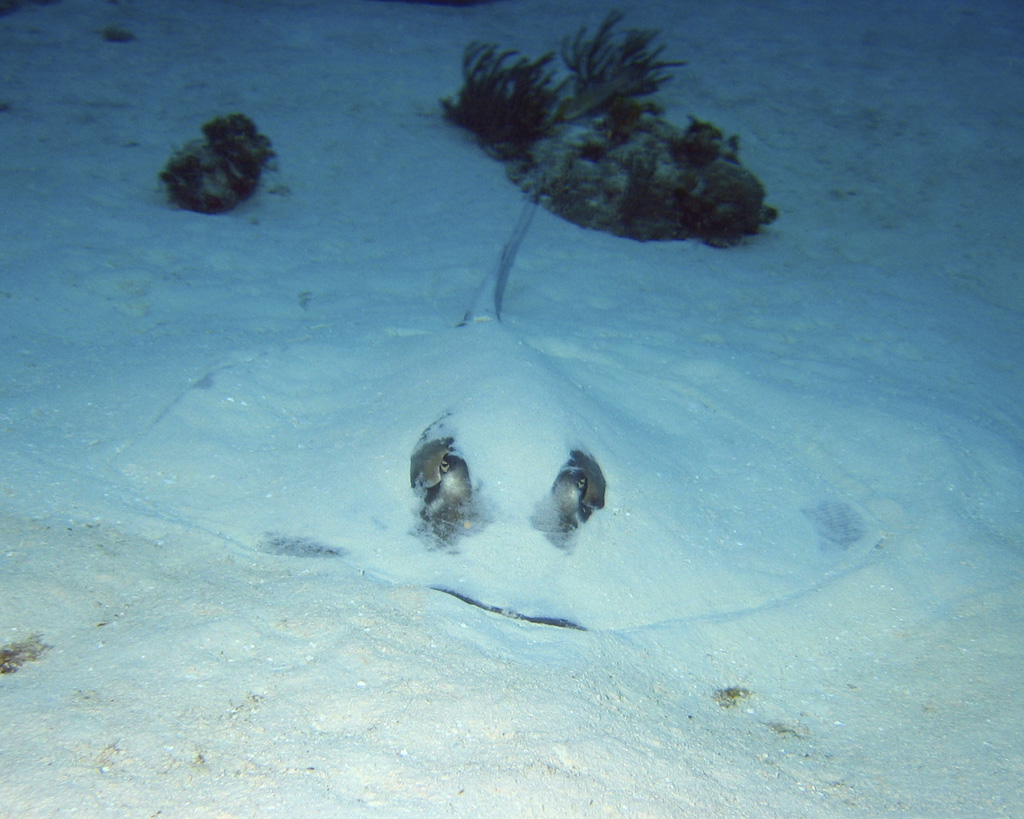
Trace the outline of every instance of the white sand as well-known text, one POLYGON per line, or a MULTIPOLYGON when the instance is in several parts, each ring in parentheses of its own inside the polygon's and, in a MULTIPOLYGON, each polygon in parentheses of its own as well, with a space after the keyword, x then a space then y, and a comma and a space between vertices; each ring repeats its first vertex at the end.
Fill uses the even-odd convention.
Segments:
POLYGON ((741 158, 764 182, 780 219, 744 244, 721 251, 692 242, 640 244, 580 229, 539 211, 513 270, 502 325, 453 328, 515 223, 522 198, 497 164, 442 118, 436 100, 457 90, 462 47, 478 38, 538 55, 606 10, 581 1, 504 0, 468 9, 365 0, 262 3, 63 0, 0 18, 0 318, 0 490, 0 647, 37 635, 50 650, 0 680, 0 816, 878 816, 1017 816, 1024 813, 1022 718, 1022 377, 1022 12, 1014 2, 973 5, 897 2, 869 13, 861 3, 634 3, 625 23, 661 28, 667 57, 689 60, 660 95, 672 122, 693 114, 741 136, 741 158), (230 214, 209 217, 170 208, 155 176, 171 153, 214 115, 244 111, 272 140, 280 161, 254 198, 230 214), (417 502, 408 484, 408 458, 421 431, 449 411, 492 519, 453 554, 428 550, 412 533, 417 502), (528 523, 571 446, 587 446, 608 475, 608 501, 562 554, 528 523), (848 551, 825 548, 802 510, 821 502, 848 503, 866 532, 848 551), (585 632, 510 620, 431 590, 450 586, 490 604, 586 624, 585 632), (267 537, 308 538, 345 553, 344 559, 267 554, 267 537), (106 43, 97 31, 113 23, 134 32, 133 43, 106 43), (752 693, 724 709, 714 693, 732 686, 752 693))

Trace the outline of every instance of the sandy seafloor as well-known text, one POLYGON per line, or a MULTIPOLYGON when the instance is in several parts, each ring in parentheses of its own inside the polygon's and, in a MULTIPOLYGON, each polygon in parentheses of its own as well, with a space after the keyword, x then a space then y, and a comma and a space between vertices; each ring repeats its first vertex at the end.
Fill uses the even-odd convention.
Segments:
POLYGON ((482 39, 538 56, 609 7, 582 1, 504 0, 467 9, 373 1, 65 0, 0 16, 0 512, 0 645, 37 637, 50 649, 0 680, 0 816, 927 816, 1024 815, 1022 416, 1024 11, 1018 2, 630 3, 626 24, 661 28, 667 56, 689 61, 661 91, 666 118, 683 125, 690 113, 741 136, 741 159, 763 180, 780 218, 760 234, 724 251, 693 242, 643 244, 577 228, 541 210, 517 258, 500 326, 453 328, 516 221, 522 198, 499 165, 441 117, 437 99, 458 89, 463 46, 482 39), (251 115, 280 157, 255 197, 232 213, 210 217, 170 208, 156 178, 167 158, 211 117, 235 111, 251 115), (421 431, 446 411, 459 428, 492 520, 451 555, 417 540, 407 461, 421 431), (577 440, 588 447, 608 477, 607 503, 560 552, 529 526, 529 510, 577 440), (587 632, 515 621, 465 605, 428 587, 455 587, 492 605, 577 620, 587 632), (840 550, 800 511, 840 503, 864 535, 840 550), (107 24, 131 30, 134 42, 108 43, 97 32, 107 24), (732 686, 752 693, 725 709, 714 693, 732 686), (341 556, 299 554, 312 542, 341 556))

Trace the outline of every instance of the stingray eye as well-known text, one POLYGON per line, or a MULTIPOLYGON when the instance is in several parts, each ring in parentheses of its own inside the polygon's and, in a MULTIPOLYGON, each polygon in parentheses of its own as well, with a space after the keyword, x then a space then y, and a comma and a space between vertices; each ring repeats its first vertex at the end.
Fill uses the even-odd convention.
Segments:
POLYGON ((451 464, 448 459, 447 454, 445 454, 441 459, 439 463, 439 470, 442 475, 446 473, 451 469, 451 464))
POLYGON ((576 484, 578 489, 580 490, 581 494, 585 494, 587 489, 588 483, 587 479, 585 475, 583 475, 577 480, 576 484))

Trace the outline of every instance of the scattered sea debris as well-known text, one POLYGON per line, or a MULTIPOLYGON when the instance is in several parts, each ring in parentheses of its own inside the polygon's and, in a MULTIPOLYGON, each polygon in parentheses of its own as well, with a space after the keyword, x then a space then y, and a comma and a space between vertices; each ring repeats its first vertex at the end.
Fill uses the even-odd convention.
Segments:
POLYGON ((7 15, 26 5, 51 5, 56 3, 60 0, 0 0, 0 16, 7 15))
POLYGON ((135 35, 130 31, 124 28, 114 25, 109 25, 102 28, 99 33, 104 41, 116 43, 126 43, 136 40, 135 35))
POLYGON ((271 533, 267 533, 260 542, 259 547, 261 551, 271 554, 281 556, 305 558, 324 558, 343 557, 348 553, 345 549, 320 542, 312 538, 271 533))
POLYGON ((10 674, 19 670, 24 663, 37 661, 51 647, 41 642, 41 634, 32 634, 23 640, 7 644, 0 649, 0 674, 10 674))
POLYGON ((718 689, 712 693, 712 697, 722 708, 732 708, 736 706, 741 702, 753 696, 753 692, 743 687, 734 686, 718 689))

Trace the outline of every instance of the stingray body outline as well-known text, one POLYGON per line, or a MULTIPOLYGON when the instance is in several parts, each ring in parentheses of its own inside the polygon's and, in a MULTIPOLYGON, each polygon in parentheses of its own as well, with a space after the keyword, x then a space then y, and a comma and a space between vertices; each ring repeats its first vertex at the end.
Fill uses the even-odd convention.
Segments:
POLYGON ((260 552, 268 533, 315 542, 372 578, 453 592, 507 617, 511 612, 598 629, 618 629, 750 612, 800 594, 862 565, 882 535, 878 521, 798 453, 767 437, 727 401, 664 366, 646 369, 629 356, 588 358, 579 325, 561 339, 538 337, 524 317, 502 322, 504 289, 535 205, 528 202, 497 267, 485 277, 462 321, 435 329, 434 313, 426 325, 390 328, 342 343, 330 333, 270 350, 244 352, 209 367, 210 375, 166 401, 158 417, 110 458, 111 479, 130 502, 148 513, 213 532, 248 552, 260 552), (425 428, 442 419, 455 455, 464 460, 479 510, 459 534, 456 549, 426 547, 416 522, 423 520, 410 457, 425 428), (537 526, 537 509, 557 486, 579 488, 577 451, 599 464, 609 492, 568 528, 537 526), (823 548, 841 536, 828 529, 825 538, 803 511, 826 501, 848 503, 841 549, 823 548))

